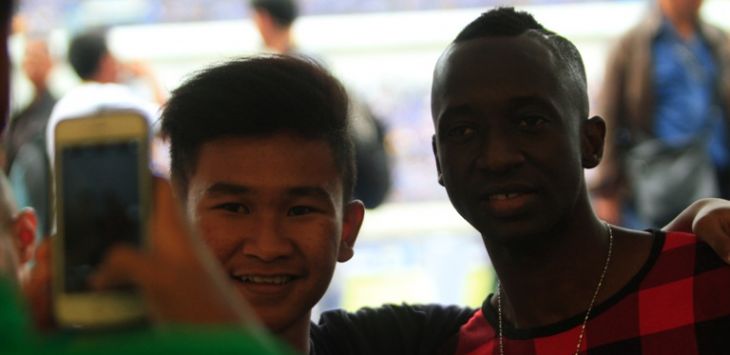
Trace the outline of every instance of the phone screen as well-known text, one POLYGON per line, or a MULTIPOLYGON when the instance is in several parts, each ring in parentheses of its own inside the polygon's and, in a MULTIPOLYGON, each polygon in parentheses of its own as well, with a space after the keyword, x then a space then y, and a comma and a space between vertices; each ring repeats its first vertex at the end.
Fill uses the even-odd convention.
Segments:
POLYGON ((105 256, 107 249, 112 245, 120 242, 138 246, 142 236, 141 227, 139 185, 139 143, 134 141, 67 147, 61 151, 62 167, 64 249, 65 293, 84 292, 89 290, 87 279, 96 269, 105 256))

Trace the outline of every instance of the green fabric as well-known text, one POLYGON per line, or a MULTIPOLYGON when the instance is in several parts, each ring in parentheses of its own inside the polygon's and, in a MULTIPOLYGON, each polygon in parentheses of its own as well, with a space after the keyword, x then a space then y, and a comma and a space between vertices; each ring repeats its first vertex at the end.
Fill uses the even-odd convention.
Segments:
POLYGON ((60 333, 45 337, 41 337, 32 330, 28 316, 24 311, 15 286, 6 278, 0 277, 0 353, 10 355, 24 355, 28 354, 81 355, 103 354, 107 355, 186 354, 244 354, 285 355, 294 353, 265 334, 236 327, 216 326, 179 325, 156 329, 143 329, 130 331, 89 335, 81 333, 60 333))
POLYGON ((9 278, 0 275, 0 353, 13 353, 19 351, 31 350, 36 350, 40 342, 39 339, 35 338, 31 330, 30 321, 23 309, 17 288, 9 278))
POLYGON ((177 326, 169 329, 142 330, 131 332, 90 336, 84 336, 77 334, 69 334, 59 335, 47 340, 46 345, 47 353, 57 354, 59 349, 63 349, 62 354, 76 354, 80 355, 103 354, 107 355, 124 354, 144 355, 169 354, 261 354, 274 355, 294 354, 274 342, 270 337, 261 335, 257 336, 240 328, 216 326, 212 327, 192 326, 177 326))

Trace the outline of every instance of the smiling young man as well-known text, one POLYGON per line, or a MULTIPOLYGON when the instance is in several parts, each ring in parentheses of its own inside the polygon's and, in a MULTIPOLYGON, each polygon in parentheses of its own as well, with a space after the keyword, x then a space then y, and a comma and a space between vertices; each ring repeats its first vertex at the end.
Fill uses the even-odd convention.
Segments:
POLYGON ((571 42, 544 28, 528 14, 505 8, 487 12, 467 26, 442 55, 435 69, 432 91, 432 111, 436 132, 433 141, 440 181, 457 211, 480 232, 501 284, 498 293, 487 298, 482 308, 461 328, 452 350, 458 354, 553 354, 580 353, 663 354, 727 353, 730 349, 727 333, 730 325, 730 269, 709 247, 690 234, 636 231, 608 225, 593 214, 582 169, 595 167, 601 161, 606 123, 598 116, 589 117, 585 73, 580 55, 571 42))
POLYGON ((348 136, 347 112, 348 102, 342 86, 328 73, 312 63, 288 57, 270 56, 232 61, 203 71, 175 90, 162 115, 162 129, 171 142, 172 180, 184 204, 189 217, 240 292, 268 328, 299 351, 309 353, 310 311, 327 289, 336 263, 346 261, 353 256, 353 246, 363 218, 364 208, 361 202, 352 199, 354 173, 352 144, 348 136))

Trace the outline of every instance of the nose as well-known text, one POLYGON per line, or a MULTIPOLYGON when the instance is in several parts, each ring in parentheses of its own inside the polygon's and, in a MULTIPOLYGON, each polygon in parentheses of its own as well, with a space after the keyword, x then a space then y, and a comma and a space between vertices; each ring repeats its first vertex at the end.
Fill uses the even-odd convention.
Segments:
POLYGON ((286 234, 282 223, 274 216, 269 216, 263 215, 257 217, 252 226, 253 227, 247 234, 249 235, 242 248, 245 255, 265 262, 269 262, 286 258, 292 255, 295 249, 293 242, 286 234))
POLYGON ((483 136, 476 163, 478 168, 493 173, 505 173, 518 166, 524 161, 524 156, 519 148, 518 142, 511 136, 502 130, 496 129, 490 129, 483 136))

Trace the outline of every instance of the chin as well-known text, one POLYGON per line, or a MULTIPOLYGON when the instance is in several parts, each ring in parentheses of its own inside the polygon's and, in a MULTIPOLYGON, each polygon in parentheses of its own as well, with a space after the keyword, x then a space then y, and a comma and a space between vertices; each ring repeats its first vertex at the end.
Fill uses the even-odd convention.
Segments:
POLYGON ((538 221, 526 219, 491 221, 480 225, 478 229, 481 233, 483 238, 487 241, 499 244, 504 246, 508 246, 535 245, 536 242, 535 237, 545 230, 538 221))
POLYGON ((273 334, 280 334, 285 332, 298 322, 301 317, 298 317, 291 313, 286 312, 285 308, 281 308, 277 310, 266 310, 254 309, 258 319, 260 319, 264 326, 273 334))

